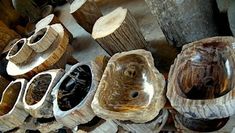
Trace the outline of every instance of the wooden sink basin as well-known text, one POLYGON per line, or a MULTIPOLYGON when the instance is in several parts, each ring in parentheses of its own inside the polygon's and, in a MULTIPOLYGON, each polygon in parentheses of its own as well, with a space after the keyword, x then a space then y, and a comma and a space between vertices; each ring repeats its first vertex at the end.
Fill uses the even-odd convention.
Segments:
POLYGON ((122 120, 130 120, 139 123, 143 123, 151 120, 155 118, 164 105, 165 103, 164 91, 165 83, 164 77, 158 71, 154 66, 153 59, 151 53, 144 50, 135 50, 116 54, 110 59, 106 68, 103 75, 92 103, 92 107, 95 113, 99 116, 103 118, 108 118, 122 120))

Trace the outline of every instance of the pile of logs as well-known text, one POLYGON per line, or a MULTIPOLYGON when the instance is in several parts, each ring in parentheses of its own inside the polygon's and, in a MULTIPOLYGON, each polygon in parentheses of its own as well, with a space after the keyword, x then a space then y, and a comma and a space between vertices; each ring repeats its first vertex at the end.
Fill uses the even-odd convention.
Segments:
MULTIPOLYGON (((93 0, 70 0, 70 12, 80 26, 84 28, 110 56, 101 55, 96 57, 94 61, 79 62, 71 56, 73 47, 69 44, 73 38, 71 34, 55 15, 51 14, 37 22, 35 32, 29 37, 23 38, 0 21, 0 52, 7 53, 5 57, 8 61, 6 67, 7 73, 15 80, 11 80, 0 73, 0 132, 57 132, 61 130, 79 133, 89 132, 94 133, 120 133, 124 132, 143 133, 159 133, 169 121, 173 121, 177 132, 209 132, 216 131, 221 132, 230 131, 234 130, 227 127, 235 124, 229 119, 235 116, 235 73, 233 69, 235 65, 235 37, 225 36, 210 37, 218 34, 212 15, 212 9, 211 0, 207 1, 199 0, 192 0, 193 6, 185 1, 159 0, 146 0, 154 15, 158 16, 158 21, 169 42, 178 47, 184 46, 171 66, 167 80, 155 66, 153 56, 147 49, 147 43, 135 18, 128 9, 120 7, 103 16, 99 8, 93 0), (67 64, 73 65, 65 70, 67 64), (198 24, 198 27, 193 24, 198 24)), ((233 18, 234 6, 227 8, 229 21, 233 23, 233 18)), ((230 24, 232 32, 235 25, 230 24)))

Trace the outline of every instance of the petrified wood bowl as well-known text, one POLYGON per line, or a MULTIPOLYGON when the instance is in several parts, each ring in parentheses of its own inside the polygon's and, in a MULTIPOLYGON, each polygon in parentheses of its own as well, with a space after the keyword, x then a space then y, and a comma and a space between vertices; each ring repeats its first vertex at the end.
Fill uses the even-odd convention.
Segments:
POLYGON ((27 112, 28 112, 35 118, 49 118, 53 117, 53 100, 51 94, 53 88, 64 74, 64 70, 60 69, 55 69, 53 70, 46 71, 38 74, 31 79, 27 85, 23 99, 24 108, 25 108, 27 112))
POLYGON ((231 37, 213 37, 194 42, 187 45, 183 47, 182 52, 178 56, 174 63, 171 67, 169 74, 169 82, 167 92, 167 96, 171 104, 178 112, 186 117, 197 119, 212 119, 225 118, 230 116, 235 113, 235 98, 234 91, 235 74, 233 71, 235 64, 235 56, 234 49, 235 43, 235 38, 231 37))
POLYGON ((33 52, 34 52, 33 49, 32 49, 27 45, 28 41, 26 38, 23 38, 21 39, 14 44, 8 53, 6 57, 6 59, 16 64, 19 64, 27 61, 30 57, 33 52))
POLYGON ((43 52, 49 48, 54 42, 57 39, 58 35, 57 31, 55 30, 50 26, 46 26, 46 27, 41 29, 35 33, 29 38, 29 42, 28 45, 33 49, 35 50, 33 51, 39 52, 37 53, 43 52))
POLYGON ((23 96, 27 81, 23 79, 18 79, 16 80, 11 82, 4 91, 3 94, 0 105, 0 131, 4 132, 15 128, 23 124, 24 121, 28 115, 28 114, 24 109, 22 101, 23 96))
POLYGON ((103 75, 92 103, 92 108, 97 115, 102 118, 107 119, 129 120, 133 122, 140 123, 144 123, 150 121, 156 117, 165 104, 166 99, 164 95, 165 81, 163 75, 158 72, 154 65, 153 59, 151 53, 144 50, 132 50, 134 51, 125 52, 116 54, 110 59, 106 68, 103 75))
POLYGON ((62 78, 54 88, 53 92, 52 94, 54 98, 53 105, 53 109, 54 115, 57 121, 62 123, 63 125, 67 127, 72 128, 80 124, 83 124, 88 122, 93 119, 95 115, 92 110, 90 106, 95 90, 95 86, 93 83, 94 78, 93 73, 92 73, 90 64, 83 64, 77 63, 79 64, 74 65, 62 78))

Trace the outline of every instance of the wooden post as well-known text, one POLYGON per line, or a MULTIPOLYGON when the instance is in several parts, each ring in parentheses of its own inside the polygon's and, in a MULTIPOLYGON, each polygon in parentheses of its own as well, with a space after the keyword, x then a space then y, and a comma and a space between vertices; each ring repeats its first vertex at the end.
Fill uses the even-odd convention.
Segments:
POLYGON ((97 20, 95 24, 93 29, 92 36, 101 46, 104 49, 111 55, 115 54, 116 53, 126 51, 145 48, 147 44, 145 40, 135 19, 127 9, 124 9, 120 7, 115 10, 105 16, 104 16, 97 20))
POLYGON ((76 20, 79 25, 84 28, 87 32, 92 33, 92 30, 94 25, 98 18, 99 18, 103 15, 102 14, 100 10, 97 6, 93 0, 74 0, 71 4, 70 8, 70 12, 72 15, 76 20))
POLYGON ((156 17, 159 24, 168 41, 173 45, 179 47, 180 47, 185 44, 201 39, 218 35, 217 27, 215 19, 214 20, 212 5, 214 1, 212 0, 193 0, 189 1, 181 0, 145 0, 151 10, 153 15, 156 17))
POLYGON ((185 45, 172 66, 171 67, 168 77, 169 77, 168 81, 167 96, 173 108, 182 115, 181 120, 185 125, 194 129, 206 132, 213 130, 217 130, 216 124, 220 125, 226 120, 225 118, 229 117, 235 114, 235 98, 233 95, 235 91, 234 88, 234 81, 235 81, 233 69, 235 64, 235 59, 234 48, 233 43, 235 42, 235 38, 231 37, 214 37, 201 40, 185 45), (213 123, 211 127, 205 126, 205 123, 213 123), (195 124, 192 125, 190 121, 195 124))

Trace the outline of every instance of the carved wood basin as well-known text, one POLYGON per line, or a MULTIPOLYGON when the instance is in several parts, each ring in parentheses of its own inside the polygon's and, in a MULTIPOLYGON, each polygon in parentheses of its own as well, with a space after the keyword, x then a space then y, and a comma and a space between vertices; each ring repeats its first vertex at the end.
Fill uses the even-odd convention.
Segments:
POLYGON ((23 124, 24 121, 28 115, 28 114, 24 109, 22 101, 22 99, 27 82, 26 80, 22 79, 18 79, 16 80, 11 82, 4 91, 1 99, 0 106, 0 131, 4 131, 2 132, 8 131, 17 127, 23 124))
POLYGON ((99 116, 103 118, 108 118, 122 120, 130 120, 139 123, 143 123, 151 120, 155 118, 164 105, 165 103, 164 91, 165 83, 164 77, 162 76, 154 66, 153 59, 151 53, 144 50, 132 50, 134 51, 120 53, 115 55, 110 59, 108 64, 103 75, 92 103, 92 107, 95 113, 99 116))
POLYGON ((72 128, 80 124, 83 124, 89 122, 95 115, 92 110, 90 106, 90 104, 94 94, 94 86, 92 81, 94 80, 90 65, 91 64, 83 64, 77 63, 79 64, 74 65, 62 78, 57 85, 56 85, 52 94, 55 98, 53 102, 53 109, 54 115, 57 121, 62 123, 66 126, 72 128))

